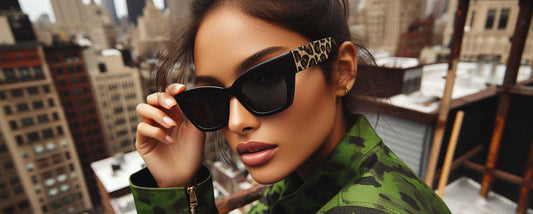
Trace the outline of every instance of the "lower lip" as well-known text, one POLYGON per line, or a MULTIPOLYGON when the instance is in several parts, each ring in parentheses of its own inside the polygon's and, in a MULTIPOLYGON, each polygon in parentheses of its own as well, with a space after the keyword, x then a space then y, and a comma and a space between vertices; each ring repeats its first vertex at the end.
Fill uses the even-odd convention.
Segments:
POLYGON ((277 150, 277 146, 276 148, 262 150, 257 152, 251 153, 246 153, 241 155, 241 160, 245 165, 252 166, 256 166, 264 164, 270 160, 274 155, 277 150))

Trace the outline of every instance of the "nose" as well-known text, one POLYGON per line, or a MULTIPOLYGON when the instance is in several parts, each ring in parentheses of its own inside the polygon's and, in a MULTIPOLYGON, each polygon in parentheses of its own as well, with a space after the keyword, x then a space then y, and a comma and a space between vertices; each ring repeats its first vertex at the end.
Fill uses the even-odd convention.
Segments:
POLYGON ((229 115, 228 126, 229 130, 237 134, 244 134, 259 127, 260 122, 258 118, 247 110, 239 101, 237 98, 234 97, 230 99, 229 110, 229 115))

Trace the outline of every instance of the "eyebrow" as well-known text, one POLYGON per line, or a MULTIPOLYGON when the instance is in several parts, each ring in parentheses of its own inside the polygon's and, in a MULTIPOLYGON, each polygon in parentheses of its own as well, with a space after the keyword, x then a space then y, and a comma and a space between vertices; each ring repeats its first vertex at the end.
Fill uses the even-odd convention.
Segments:
MULTIPOLYGON (((275 46, 271 47, 268 47, 259 51, 248 57, 239 63, 234 69, 235 73, 240 74, 244 73, 246 71, 256 65, 260 63, 264 57, 275 52, 286 49, 285 47, 275 46)), ((211 76, 199 76, 195 77, 195 84, 199 83, 217 85, 221 85, 219 81, 215 78, 211 76)))

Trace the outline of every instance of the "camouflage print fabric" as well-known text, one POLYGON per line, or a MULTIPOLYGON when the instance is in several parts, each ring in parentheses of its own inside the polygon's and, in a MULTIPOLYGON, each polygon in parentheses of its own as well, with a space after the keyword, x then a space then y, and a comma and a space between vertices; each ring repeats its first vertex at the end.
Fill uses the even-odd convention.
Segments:
MULTIPOLYGON (((150 213, 163 214, 190 213, 189 208, 189 196, 186 191, 186 187, 161 188, 157 188, 157 185, 152 175, 148 169, 144 168, 130 176, 130 185, 134 199, 137 213, 150 213)), ((198 173, 199 182, 197 185, 197 192, 198 202, 197 213, 201 214, 206 213, 217 213, 214 200, 213 191, 213 186, 210 172, 203 166, 198 173)))
MULTIPOLYGON (((446 214, 450 212, 444 202, 393 153, 385 146, 364 117, 360 118, 339 143, 321 166, 304 182, 294 173, 282 180, 273 184, 249 213, 255 214, 268 213, 353 213, 364 214, 393 213, 397 214, 404 213, 419 213, 446 214)), ((132 189, 138 213, 150 213, 155 212, 154 201, 160 206, 166 204, 167 208, 161 207, 165 212, 188 213, 188 202, 187 195, 183 188, 168 188, 162 189, 150 188, 145 185, 135 185, 134 176, 139 172, 131 176, 132 189), (173 191, 182 196, 169 197, 168 191, 173 191), (138 192, 141 187, 147 192, 138 192), (178 198, 185 202, 177 202, 178 198), (178 204, 182 205, 182 208, 177 208, 178 204)), ((211 189, 210 196, 201 195, 199 206, 206 210, 215 212, 211 189)), ((207 192, 206 188, 213 188, 208 174, 206 179, 198 185, 200 195, 207 192)), ((139 175, 139 179, 148 180, 153 180, 150 174, 139 175)))

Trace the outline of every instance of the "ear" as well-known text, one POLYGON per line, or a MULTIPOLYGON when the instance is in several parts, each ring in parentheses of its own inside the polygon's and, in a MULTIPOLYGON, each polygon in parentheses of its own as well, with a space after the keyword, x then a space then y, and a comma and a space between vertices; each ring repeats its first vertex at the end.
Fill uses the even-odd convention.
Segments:
POLYGON ((340 97, 345 96, 352 88, 354 84, 356 78, 357 72, 357 51, 355 46, 351 41, 347 41, 342 43, 338 50, 338 54, 337 59, 335 63, 333 75, 334 84, 336 84, 336 95, 340 97))

